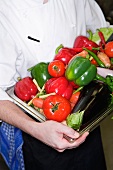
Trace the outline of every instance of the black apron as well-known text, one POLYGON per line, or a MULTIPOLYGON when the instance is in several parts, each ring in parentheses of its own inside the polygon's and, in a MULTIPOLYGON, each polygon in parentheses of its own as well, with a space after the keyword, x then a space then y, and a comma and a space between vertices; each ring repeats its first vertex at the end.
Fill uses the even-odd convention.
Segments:
POLYGON ((25 170, 104 170, 108 169, 106 167, 105 161, 102 144, 100 130, 100 128, 99 127, 94 130, 94 131, 90 133, 85 142, 82 144, 77 148, 69 150, 65 150, 64 152, 60 153, 36 139, 32 137, 25 133, 23 133, 24 144, 23 145, 24 160, 25 162, 25 170))

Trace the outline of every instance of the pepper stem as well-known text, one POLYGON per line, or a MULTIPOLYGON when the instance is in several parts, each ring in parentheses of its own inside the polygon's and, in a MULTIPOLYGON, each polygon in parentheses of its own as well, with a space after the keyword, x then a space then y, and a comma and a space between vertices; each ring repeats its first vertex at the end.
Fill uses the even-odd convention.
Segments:
POLYGON ((18 82, 19 81, 23 79, 20 77, 17 78, 18 82))
POLYGON ((27 69, 27 71, 29 71, 30 72, 36 65, 33 66, 27 69))
POLYGON ((74 91, 73 94, 74 94, 83 89, 84 86, 79 86, 81 87, 77 88, 78 89, 74 91))
POLYGON ((91 40, 92 40, 93 34, 91 30, 87 30, 87 31, 89 34, 89 35, 88 39, 91 40))
POLYGON ((59 50, 64 47, 61 43, 56 49, 55 52, 55 54, 58 54, 59 50))

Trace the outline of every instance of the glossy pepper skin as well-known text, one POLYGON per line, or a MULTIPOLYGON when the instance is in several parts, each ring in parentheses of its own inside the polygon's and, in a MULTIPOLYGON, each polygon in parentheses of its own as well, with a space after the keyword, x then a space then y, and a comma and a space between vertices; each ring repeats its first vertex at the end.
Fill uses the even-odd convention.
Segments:
POLYGON ((70 60, 77 52, 73 49, 65 47, 63 47, 62 43, 56 50, 56 54, 54 58, 54 60, 58 60, 62 61, 66 66, 70 60))
POLYGON ((26 77, 22 79, 17 82, 14 87, 14 91, 17 97, 23 101, 29 101, 30 100, 37 94, 38 90, 31 77, 26 77))
POLYGON ((45 85, 45 89, 46 93, 51 93, 55 92, 55 93, 64 97, 67 99, 71 99, 70 98, 73 92, 73 87, 71 83, 64 77, 62 76, 63 77, 53 78, 49 79, 46 83, 45 85))
MULTIPOLYGON (((79 35, 81 36, 79 36, 75 39, 73 47, 75 48, 88 47, 93 47, 98 48, 99 47, 96 43, 91 40, 89 40, 89 38, 85 36, 79 35)), ((91 50, 95 53, 97 53, 97 50, 91 50)))
POLYGON ((34 78, 37 82, 40 88, 42 88, 46 81, 51 78, 50 74, 48 72, 48 64, 50 63, 39 62, 41 63, 39 63, 33 67, 27 70, 32 72, 31 73, 32 78, 34 78))
POLYGON ((68 65, 66 69, 65 74, 66 78, 70 81, 74 81, 75 83, 76 84, 80 86, 84 86, 88 84, 96 77, 97 69, 95 65, 91 64, 90 60, 86 58, 80 57, 82 56, 78 56, 72 60, 71 61, 68 65))

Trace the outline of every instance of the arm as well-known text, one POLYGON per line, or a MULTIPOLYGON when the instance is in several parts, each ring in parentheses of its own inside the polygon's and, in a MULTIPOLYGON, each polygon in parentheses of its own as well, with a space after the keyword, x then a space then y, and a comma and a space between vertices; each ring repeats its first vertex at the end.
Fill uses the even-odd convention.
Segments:
POLYGON ((90 29, 93 31, 94 31, 98 28, 103 27, 107 27, 108 25, 108 24, 105 19, 104 15, 101 9, 98 4, 97 4, 95 0, 86 0, 84 6, 85 4, 85 12, 86 22, 87 30, 90 29))

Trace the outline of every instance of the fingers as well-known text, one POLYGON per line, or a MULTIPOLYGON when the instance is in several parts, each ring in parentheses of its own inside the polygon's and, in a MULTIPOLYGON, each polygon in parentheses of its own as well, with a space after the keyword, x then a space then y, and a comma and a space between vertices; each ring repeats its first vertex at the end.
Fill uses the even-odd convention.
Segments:
POLYGON ((82 135, 72 143, 71 142, 68 148, 69 149, 77 148, 79 146, 84 142, 85 142, 86 139, 89 134, 89 132, 86 132, 82 135))
POLYGON ((79 137, 80 135, 78 132, 64 124, 65 122, 62 123, 66 126, 63 126, 61 130, 61 131, 64 135, 66 137, 67 136, 71 138, 74 138, 75 139, 79 137))
POLYGON ((60 147, 56 148, 53 148, 59 152, 62 152, 67 149, 71 149, 79 147, 83 142, 85 142, 86 139, 89 134, 89 132, 86 132, 78 138, 73 141, 75 142, 71 143, 67 142, 67 144, 63 149, 63 147, 62 145, 60 149, 60 147))

